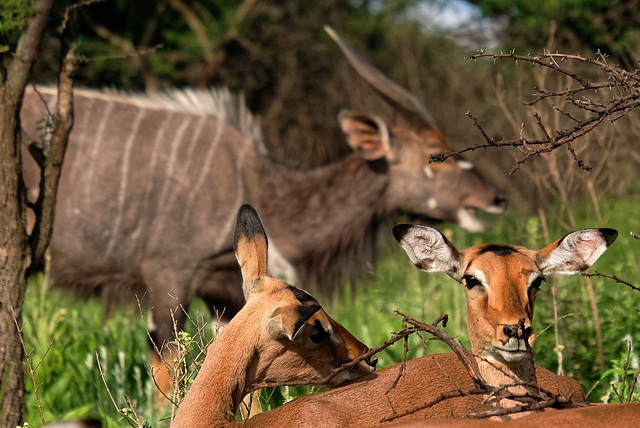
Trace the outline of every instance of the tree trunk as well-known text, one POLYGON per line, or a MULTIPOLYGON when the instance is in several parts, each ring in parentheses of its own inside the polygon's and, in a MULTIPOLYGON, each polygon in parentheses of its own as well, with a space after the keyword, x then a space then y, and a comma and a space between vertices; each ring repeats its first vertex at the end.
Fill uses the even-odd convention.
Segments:
POLYGON ((34 13, 26 22, 15 52, 0 54, 0 169, 0 428, 11 428, 21 425, 23 416, 25 377, 24 366, 24 355, 21 336, 22 312, 26 288, 26 274, 31 262, 31 250, 26 233, 26 214, 25 191, 21 173, 20 126, 19 115, 24 89, 28 81, 38 49, 39 44, 52 4, 52 0, 33 0, 32 5, 34 13), (11 61, 6 57, 11 55, 11 61))
POLYGON ((22 310, 26 287, 26 271, 30 263, 30 251, 26 235, 26 219, 24 193, 19 172, 21 161, 17 135, 14 134, 16 127, 16 107, 11 105, 4 91, 0 89, 0 97, 3 101, 0 107, 0 118, 3 124, 0 149, 0 329, 0 404, 0 427, 15 427, 21 424, 25 381, 23 348, 17 326, 22 326, 22 310))

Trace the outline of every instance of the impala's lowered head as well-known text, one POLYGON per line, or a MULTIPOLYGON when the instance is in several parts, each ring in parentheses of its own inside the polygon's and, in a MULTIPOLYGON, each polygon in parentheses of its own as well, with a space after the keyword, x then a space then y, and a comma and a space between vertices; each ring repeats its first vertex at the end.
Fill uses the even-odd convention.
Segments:
POLYGON ((530 349, 535 343, 535 335, 532 325, 535 298, 546 275, 555 274, 574 274, 585 270, 593 264, 616 239, 618 233, 612 229, 587 229, 573 232, 538 251, 510 245, 483 245, 460 251, 436 229, 422 226, 398 225, 393 230, 394 235, 415 265, 426 272, 445 272, 464 285, 467 298, 467 324, 469 337, 474 353, 482 357, 492 357, 505 362, 514 362, 531 358, 530 349))
POLYGON ((432 157, 453 152, 438 129, 429 113, 416 97, 389 79, 358 54, 330 27, 324 28, 336 42, 349 62, 357 72, 394 110, 394 116, 403 119, 397 124, 391 124, 375 113, 341 111, 338 120, 350 147, 371 162, 384 163, 390 176, 389 193, 389 209, 402 211, 410 215, 455 223, 472 232, 483 232, 489 226, 476 215, 478 210, 496 214, 502 213, 507 205, 507 197, 475 169, 473 163, 460 157, 451 157, 442 162, 431 162, 432 157))
POLYGON ((247 204, 239 211, 234 239, 234 249, 242 271, 244 293, 247 304, 235 318, 257 326, 257 345, 259 349, 250 369, 258 382, 271 381, 305 384, 317 383, 328 379, 327 385, 334 386, 374 371, 378 358, 372 356, 352 367, 341 371, 329 380, 334 370, 368 352, 368 348, 328 315, 310 294, 281 280, 267 275, 267 239, 257 213, 247 204))

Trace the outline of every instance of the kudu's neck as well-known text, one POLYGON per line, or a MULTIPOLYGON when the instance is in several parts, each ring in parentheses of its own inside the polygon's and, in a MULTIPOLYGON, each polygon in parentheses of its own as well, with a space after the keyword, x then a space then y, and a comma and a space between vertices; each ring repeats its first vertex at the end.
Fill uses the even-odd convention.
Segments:
POLYGON ((328 253, 338 258, 345 254, 334 255, 336 247, 347 253, 361 254, 364 250, 360 247, 369 248, 370 231, 389 215, 384 196, 388 186, 389 173, 380 171, 357 155, 352 154, 335 162, 307 171, 293 170, 278 164, 263 156, 257 156, 254 160, 255 164, 249 172, 253 177, 248 192, 252 204, 260 214, 268 235, 272 236, 276 247, 287 259, 294 262, 308 259, 311 253, 319 263, 331 266, 334 261, 324 260, 328 253))
POLYGON ((246 329, 239 328, 249 320, 238 320, 239 313, 229 325, 225 327, 218 337, 209 348, 204 363, 191 387, 190 392, 181 403, 175 420, 172 424, 172 428, 224 427, 234 424, 236 411, 251 385, 261 380, 251 378, 246 374, 256 372, 249 369, 253 361, 256 350, 256 337, 246 336, 246 329))
MULTIPOLYGON (((385 160, 380 161, 379 171, 377 166, 366 161, 358 154, 351 154, 326 165, 307 170, 292 169, 277 163, 265 156, 259 155, 256 159, 255 171, 256 177, 256 188, 262 195, 253 194, 252 199, 259 197, 266 204, 272 203, 274 198, 286 198, 288 206, 303 207, 307 213, 319 212, 328 213, 334 217, 345 211, 359 210, 365 207, 370 210, 380 203, 378 198, 388 185, 388 171, 383 170, 388 167, 385 160)), ((277 209, 283 209, 280 203, 277 209)))

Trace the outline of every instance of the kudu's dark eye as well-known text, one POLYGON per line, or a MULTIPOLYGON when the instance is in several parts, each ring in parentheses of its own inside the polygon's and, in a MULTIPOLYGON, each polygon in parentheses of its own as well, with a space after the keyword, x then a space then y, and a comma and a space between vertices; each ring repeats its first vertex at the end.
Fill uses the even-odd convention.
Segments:
POLYGON ((480 281, 473 276, 471 275, 465 275, 463 278, 465 285, 468 289, 472 289, 474 287, 478 285, 481 285, 480 281))

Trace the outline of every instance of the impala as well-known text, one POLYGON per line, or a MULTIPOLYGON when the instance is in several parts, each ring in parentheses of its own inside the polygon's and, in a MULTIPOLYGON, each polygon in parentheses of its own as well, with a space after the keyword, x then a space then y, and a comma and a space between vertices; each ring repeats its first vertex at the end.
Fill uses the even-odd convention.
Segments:
POLYGON ((246 205, 239 210, 234 237, 234 249, 243 277, 242 289, 247 303, 224 329, 208 349, 207 356, 193 384, 180 405, 171 427, 189 428, 223 426, 233 423, 241 399, 251 391, 253 384, 268 381, 302 383, 325 382, 332 387, 374 371, 377 360, 372 356, 352 367, 341 371, 332 377, 333 371, 368 351, 367 347, 352 336, 345 328, 329 317, 315 299, 304 291, 267 275, 267 239, 259 218, 252 208, 246 205))
MULTIPOLYGON (((611 229, 590 229, 573 232, 538 251, 510 245, 484 245, 460 251, 439 232, 429 227, 400 225, 394 228, 394 234, 414 264, 427 272, 445 272, 464 285, 467 299, 467 323, 470 342, 477 359, 480 373, 488 384, 497 386, 519 382, 529 385, 534 383, 579 405, 586 405, 582 389, 575 380, 555 374, 533 363, 531 348, 535 342, 535 334, 531 325, 536 295, 545 275, 578 273, 591 266, 617 237, 617 232, 611 229)), ((377 426, 387 420, 398 422, 417 421, 433 418, 461 417, 467 414, 486 410, 483 396, 465 396, 444 400, 430 407, 411 412, 418 407, 435 400, 443 393, 475 389, 475 383, 454 353, 425 356, 388 367, 331 391, 300 397, 280 407, 250 419, 256 426, 347 427, 377 426)), ((514 404, 504 400, 493 405, 509 407, 514 404)), ((524 387, 511 388, 516 393, 524 387)))

